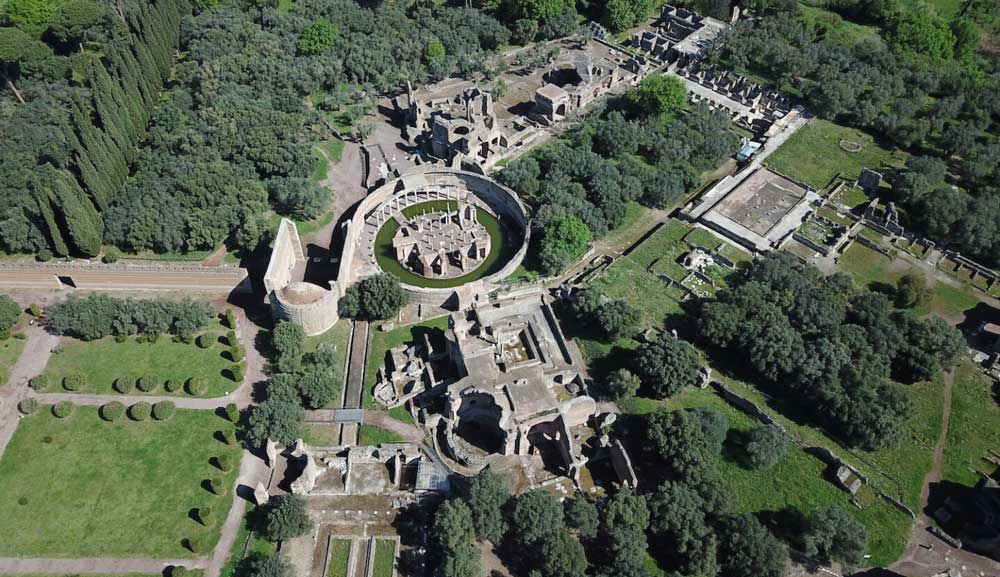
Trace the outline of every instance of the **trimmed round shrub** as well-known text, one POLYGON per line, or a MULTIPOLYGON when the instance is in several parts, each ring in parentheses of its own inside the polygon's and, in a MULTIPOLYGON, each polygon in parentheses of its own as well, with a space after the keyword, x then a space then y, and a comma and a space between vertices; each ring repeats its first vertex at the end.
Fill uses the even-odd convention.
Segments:
POLYGON ((13 333, 13 338, 17 340, 25 340, 27 339, 27 335, 23 333, 13 333))
POLYGON ((224 431, 219 431, 219 435, 222 441, 223 442, 228 445, 235 445, 237 441, 236 437, 235 432, 228 430, 222 430, 224 431))
POLYGON ((166 380, 164 383, 164 390, 168 392, 177 392, 183 388, 183 381, 179 380, 166 380))
POLYGON ((197 514, 199 520, 202 524, 206 526, 210 526, 214 521, 215 517, 214 512, 210 507, 203 507, 198 509, 197 514))
POLYGON ((135 378, 128 376, 116 378, 113 384, 113 388, 117 393, 126 394, 132 392, 136 384, 135 378))
POLYGON ((226 454, 222 454, 215 458, 217 466, 224 472, 232 471, 234 465, 232 457, 226 454))
POLYGON ((83 388, 85 384, 85 378, 80 374, 71 374, 63 378, 63 387, 68 391, 77 391, 83 388))
POLYGON ((114 341, 117 343, 123 343, 127 342, 128 338, 128 336, 124 334, 119 334, 114 337, 114 341))
POLYGON ((71 415, 75 409, 75 405, 69 401, 61 401, 52 406, 52 414, 58 418, 65 418, 71 415))
POLYGON ((120 402, 116 401, 112 401, 100 407, 99 414, 102 419, 109 422, 117 421, 125 414, 126 410, 125 406, 120 402))
POLYGON ((49 388, 51 384, 51 380, 47 374, 41 374, 31 378, 30 383, 31 388, 39 392, 43 392, 49 388))
POLYGON ((228 492, 227 484, 225 482, 221 477, 215 477, 209 480, 209 485, 211 489, 212 493, 218 496, 225 496, 228 492))
POLYGON ((170 570, 169 577, 188 577, 193 573, 185 567, 181 566, 173 566, 170 570))
POLYGON ((37 252, 36 256, 36 260, 40 262, 47 262, 53 259, 53 253, 48 248, 43 248, 37 252))
POLYGON ((41 315, 41 310, 38 304, 33 303, 28 306, 27 312, 38 319, 41 315))
POLYGON ((152 416, 155 420, 162 421, 170 419, 176 411, 176 407, 174 403, 170 401, 163 401, 155 403, 152 407, 152 416))
POLYGON ((236 335, 236 333, 232 330, 227 331, 225 339, 228 346, 238 346, 238 341, 236 335))
POLYGON ((203 333, 196 338, 196 343, 199 348, 206 349, 212 346, 215 340, 215 336, 209 333, 203 333))
POLYGON ((40 405, 37 399, 31 398, 27 398, 22 400, 18 403, 18 408, 21 413, 27 415, 33 414, 38 410, 40 405))
POLYGON ((227 353, 230 360, 234 362, 238 363, 244 359, 243 350, 237 346, 233 346, 228 349, 227 353))
POLYGON ((207 385, 200 379, 193 377, 188 379, 185 387, 188 394, 195 396, 203 395, 207 390, 207 385))
POLYGON ((232 329, 236 329, 238 324, 236 316, 232 309, 226 309, 224 317, 225 317, 225 324, 228 328, 232 329))
POLYGON ((185 545, 191 552, 196 553, 202 552, 203 548, 203 544, 198 537, 188 537, 185 541, 185 545))
POLYGON ((156 389, 159 385, 159 381, 157 377, 153 375, 146 375, 140 378, 139 378, 136 385, 139 390, 143 392, 150 392, 156 389))
POLYGON ((104 255, 103 255, 101 259, 103 263, 108 264, 113 264, 117 262, 119 257, 117 253, 110 251, 104 255))
POLYGON ((230 367, 229 371, 229 375, 232 380, 237 383, 241 382, 243 379, 243 371, 241 365, 235 364, 230 367))
POLYGON ((152 410, 151 405, 147 402, 142 401, 134 404, 128 410, 129 417, 135 421, 143 421, 149 418, 152 410))
POLYGON ((240 412, 238 406, 234 403, 230 403, 226 405, 225 409, 226 418, 231 422, 235 423, 239 420, 240 412))

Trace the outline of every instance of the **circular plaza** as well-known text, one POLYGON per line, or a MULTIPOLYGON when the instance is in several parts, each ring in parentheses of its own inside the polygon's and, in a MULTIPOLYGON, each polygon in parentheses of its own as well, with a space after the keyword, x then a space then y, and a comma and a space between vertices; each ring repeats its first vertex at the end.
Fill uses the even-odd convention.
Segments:
POLYGON ((358 206, 346 232, 344 257, 341 262, 338 281, 343 287, 383 271, 397 277, 406 290, 424 302, 434 303, 443 302, 459 289, 469 295, 491 290, 521 264, 527 248, 529 233, 526 208, 512 190, 481 174, 439 167, 420 167, 388 182, 368 195, 358 206))

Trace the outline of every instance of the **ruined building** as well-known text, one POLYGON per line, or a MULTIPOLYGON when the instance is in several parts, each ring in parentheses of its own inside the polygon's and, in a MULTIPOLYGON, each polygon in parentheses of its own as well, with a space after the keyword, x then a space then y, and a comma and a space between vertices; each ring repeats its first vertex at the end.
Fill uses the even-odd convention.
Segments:
POLYGON ((435 212, 419 215, 403 223, 395 234, 392 243, 398 261, 411 271, 430 278, 452 278, 471 272, 484 262, 491 250, 491 238, 484 226, 478 221, 477 209, 474 205, 461 203, 455 211, 435 212))
POLYGON ((404 117, 407 127, 414 129, 416 134, 429 136, 423 144, 427 153, 450 164, 454 161, 457 155, 469 157, 479 164, 485 164, 503 147, 507 147, 507 141, 497 119, 493 96, 476 86, 467 89, 452 97, 424 102, 414 96, 412 89, 408 84, 404 117))

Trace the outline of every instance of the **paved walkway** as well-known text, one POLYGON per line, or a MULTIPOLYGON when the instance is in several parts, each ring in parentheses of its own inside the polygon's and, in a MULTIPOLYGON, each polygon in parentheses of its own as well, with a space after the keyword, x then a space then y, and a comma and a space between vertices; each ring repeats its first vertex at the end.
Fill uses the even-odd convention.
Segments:
POLYGON ((28 380, 42 371, 50 358, 52 351, 59 343, 58 337, 50 334, 38 325, 29 327, 26 331, 27 340, 20 356, 12 368, 7 383, 0 388, 0 455, 1 457, 16 428, 20 417, 17 408, 19 401, 27 396, 29 389, 28 380))

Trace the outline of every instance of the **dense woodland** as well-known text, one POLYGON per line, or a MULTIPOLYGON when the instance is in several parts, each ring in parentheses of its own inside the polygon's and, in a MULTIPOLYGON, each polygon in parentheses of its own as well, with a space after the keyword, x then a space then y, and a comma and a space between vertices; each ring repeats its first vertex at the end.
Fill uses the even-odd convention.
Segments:
POLYGON ((744 21, 724 34, 715 58, 725 64, 762 75, 788 91, 801 94, 811 109, 838 122, 868 130, 885 141, 915 154, 896 177, 891 197, 909 214, 909 225, 990 265, 1000 264, 1000 107, 1000 62, 994 48, 999 19, 993 3, 974 0, 964 3, 960 14, 948 22, 927 5, 886 0, 835 0, 826 6, 850 21, 875 27, 879 33, 847 38, 825 22, 812 22, 791 3, 774 8, 765 18, 744 21))
POLYGON ((251 249, 266 237, 268 208, 309 219, 326 208, 330 195, 305 179, 312 165, 311 143, 328 136, 328 127, 307 103, 307 94, 327 94, 315 105, 327 111, 368 101, 374 95, 400 87, 407 79, 419 84, 435 77, 482 70, 489 53, 510 40, 510 31, 497 20, 473 8, 444 6, 429 3, 362 5, 351 0, 299 0, 292 11, 282 12, 269 2, 160 0, 120 3, 101 0, 9 0, 0 32, 0 71, 7 86, 0 103, 0 125, 6 137, 0 145, 0 247, 7 252, 94 256, 105 241, 127 250, 182 251, 213 248, 227 240, 251 249))
POLYGON ((686 92, 676 79, 659 76, 646 78, 640 86, 603 113, 598 112, 565 139, 558 141, 512 163, 499 174, 499 179, 518 192, 535 210, 532 225, 537 230, 539 263, 545 273, 557 272, 582 253, 591 238, 601 236, 624 223, 627 202, 638 201, 648 206, 660 208, 672 205, 700 184, 702 173, 713 168, 738 148, 738 137, 730 130, 731 120, 725 113, 698 106, 682 112, 686 104, 686 92))

